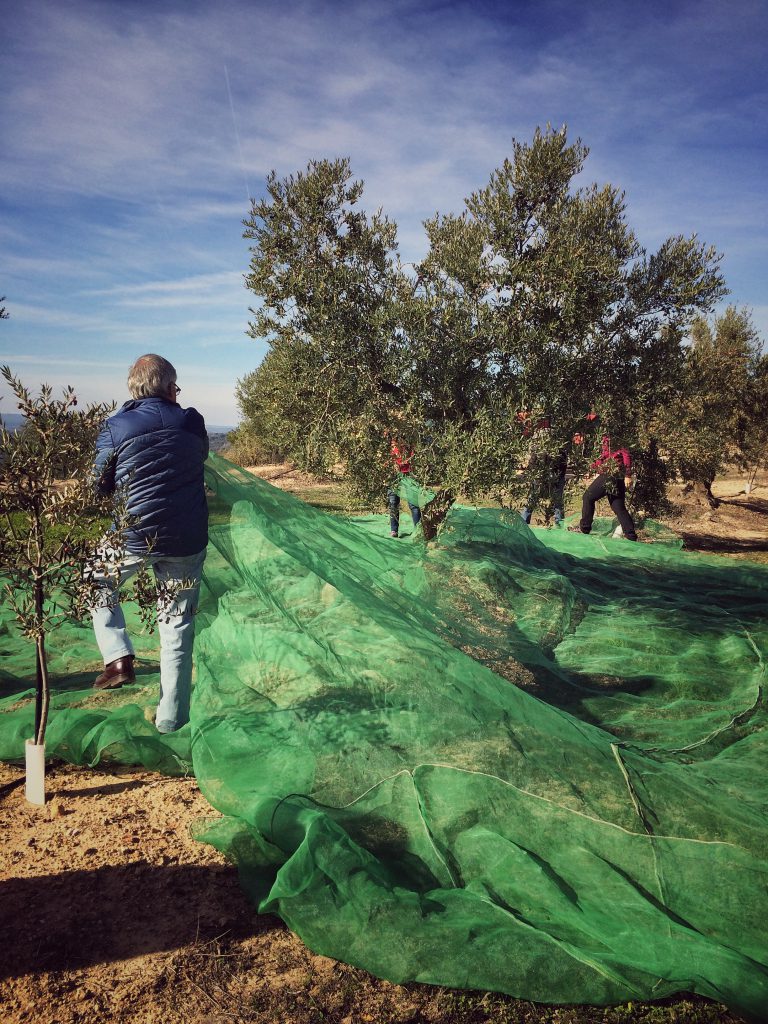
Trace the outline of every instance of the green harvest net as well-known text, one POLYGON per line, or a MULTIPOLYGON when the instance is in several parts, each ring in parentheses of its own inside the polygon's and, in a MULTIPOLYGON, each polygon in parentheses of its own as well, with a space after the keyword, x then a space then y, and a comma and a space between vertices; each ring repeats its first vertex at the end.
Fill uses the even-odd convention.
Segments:
POLYGON ((411 504, 422 508, 430 502, 435 496, 434 492, 425 488, 415 478, 408 474, 398 473, 396 478, 393 483, 392 488, 397 495, 411 504))
MULTIPOLYGON (((192 723, 173 737, 159 737, 149 720, 157 689, 156 653, 149 638, 137 684, 109 694, 89 689, 99 663, 89 627, 64 629, 53 639, 58 687, 47 740, 48 754, 81 763, 120 761, 173 772, 192 765, 204 795, 222 815, 200 835, 237 861, 243 885, 262 911, 278 913, 313 949, 384 977, 500 991, 535 1001, 603 1004, 694 990, 762 1020, 768 1006, 768 853, 766 815, 768 736, 763 688, 768 637, 768 570, 758 566, 685 554, 659 536, 652 546, 610 539, 611 522, 591 536, 531 529, 501 511, 455 508, 438 542, 426 547, 414 536, 391 540, 386 515, 347 519, 323 514, 214 456, 208 462, 212 535, 198 627, 192 723)), ((18 759, 31 728, 31 660, 6 613, 1 626, 0 758, 18 759)))

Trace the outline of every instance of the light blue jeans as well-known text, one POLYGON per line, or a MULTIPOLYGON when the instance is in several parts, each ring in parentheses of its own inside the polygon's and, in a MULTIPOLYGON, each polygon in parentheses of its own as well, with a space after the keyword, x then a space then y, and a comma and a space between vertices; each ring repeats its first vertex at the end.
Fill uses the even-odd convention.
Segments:
POLYGON ((158 630, 160 641, 160 698, 155 721, 158 732, 165 733, 175 731, 189 720, 195 617, 198 601, 202 569, 206 554, 206 549, 194 555, 177 557, 125 553, 117 562, 109 575, 96 575, 100 585, 99 601, 91 610, 95 637, 105 665, 134 653, 119 600, 119 588, 137 572, 142 564, 151 566, 158 586, 180 587, 170 605, 158 601, 158 630))

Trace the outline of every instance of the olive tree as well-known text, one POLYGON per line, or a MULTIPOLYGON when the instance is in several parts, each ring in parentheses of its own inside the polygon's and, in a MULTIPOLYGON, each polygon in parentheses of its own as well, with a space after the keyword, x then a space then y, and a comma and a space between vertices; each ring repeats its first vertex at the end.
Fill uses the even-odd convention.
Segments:
MULTIPOLYGON (((231 447, 228 458, 245 465, 261 462, 276 462, 290 456, 301 446, 304 435, 301 422, 288 419, 286 415, 294 397, 292 391, 285 389, 285 382, 290 379, 280 362, 282 353, 274 350, 267 353, 259 367, 238 381, 236 387, 236 397, 242 417, 241 425, 227 437, 231 447)), ((308 456, 311 461, 311 447, 308 456)))
POLYGON ((84 616, 88 604, 89 586, 83 569, 94 548, 99 528, 109 522, 113 504, 94 495, 91 475, 93 447, 98 430, 110 407, 95 404, 82 411, 76 409, 77 399, 71 387, 66 389, 61 399, 53 398, 52 389, 45 384, 35 398, 5 365, 1 371, 25 419, 25 425, 13 433, 3 427, 0 436, 0 522, 0 569, 5 597, 24 635, 34 642, 36 671, 35 744, 43 744, 47 722, 50 690, 45 637, 63 618, 84 616))
MULTIPOLYGON (((625 444, 639 444, 638 424, 661 393, 674 388, 682 365, 681 343, 688 323, 725 294, 717 253, 694 238, 671 237, 654 253, 646 253, 627 223, 624 196, 615 186, 574 185, 589 152, 579 140, 569 145, 566 130, 537 130, 531 143, 513 142, 512 156, 493 172, 487 185, 469 195, 460 214, 435 215, 425 222, 428 254, 410 273, 398 259, 395 225, 379 211, 369 217, 360 207, 364 185, 353 180, 348 160, 312 162, 304 172, 280 180, 270 175, 265 199, 254 201, 244 236, 253 241, 247 285, 261 301, 250 327, 251 336, 267 339, 274 357, 269 369, 276 420, 284 425, 294 458, 309 469, 326 469, 340 460, 361 495, 380 494, 389 473, 387 436, 394 433, 415 452, 414 471, 437 486, 435 499, 424 515, 425 536, 432 535, 455 498, 491 492, 507 503, 518 500, 531 481, 519 472, 531 440, 516 425, 516 412, 525 408, 551 417, 542 454, 557 457, 591 408, 599 413, 603 426, 625 444)), ((574 457, 587 464, 589 446, 574 457)))
POLYGON ((679 391, 671 401, 658 405, 651 415, 651 429, 664 440, 664 456, 671 471, 684 482, 688 490, 698 493, 713 506, 717 503, 710 488, 716 476, 728 461, 744 469, 760 464, 763 455, 767 420, 761 384, 761 343, 748 310, 729 306, 722 315, 715 316, 711 324, 702 316, 694 320, 684 355, 683 371, 679 379, 679 391))
MULTIPOLYGON (((4 598, 22 632, 34 644, 36 683, 34 743, 41 746, 45 737, 51 691, 45 638, 65 619, 83 619, 97 600, 100 577, 117 577, 117 564, 126 530, 130 524, 123 495, 99 495, 95 486, 93 463, 96 435, 113 406, 95 403, 80 411, 73 388, 67 386, 61 398, 55 398, 49 385, 43 385, 35 397, 6 365, 0 369, 26 422, 16 431, 0 429, 0 576, 4 598), (100 543, 108 530, 109 543, 100 543)), ((175 597, 173 588, 166 588, 158 595, 145 569, 139 573, 133 588, 143 623, 151 629, 157 616, 175 597)))
POLYGON ((747 426, 741 442, 741 453, 743 464, 747 471, 747 494, 751 490, 758 470, 768 468, 768 354, 763 352, 755 361, 744 400, 744 408, 747 426))

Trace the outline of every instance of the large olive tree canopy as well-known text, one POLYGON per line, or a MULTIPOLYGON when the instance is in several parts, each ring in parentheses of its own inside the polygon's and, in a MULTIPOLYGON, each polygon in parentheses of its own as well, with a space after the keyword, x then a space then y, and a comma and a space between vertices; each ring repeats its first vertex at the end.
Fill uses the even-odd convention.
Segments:
POLYGON ((652 409, 678 386, 684 360, 683 338, 690 323, 726 294, 716 251, 692 237, 670 236, 655 253, 647 253, 627 223, 624 194, 612 185, 576 184, 589 150, 579 140, 569 145, 566 130, 537 130, 531 143, 513 142, 512 156, 493 172, 487 185, 468 196, 461 214, 438 214, 424 223, 429 250, 421 263, 407 269, 398 259, 395 224, 380 211, 369 216, 360 206, 364 186, 353 178, 348 160, 311 162, 305 171, 284 178, 268 177, 266 198, 254 202, 244 235, 253 242, 247 285, 260 300, 250 327, 251 336, 268 340, 271 350, 262 367, 239 384, 270 416, 295 460, 308 469, 327 470, 340 461, 362 495, 380 494, 388 474, 386 431, 394 431, 415 450, 418 475, 441 486, 438 516, 460 492, 467 497, 491 491, 516 500, 529 483, 514 473, 524 461, 528 439, 513 424, 520 408, 549 413, 552 425, 544 444, 554 453, 567 443, 589 409, 597 409, 605 426, 625 443, 649 444, 646 426, 652 409))

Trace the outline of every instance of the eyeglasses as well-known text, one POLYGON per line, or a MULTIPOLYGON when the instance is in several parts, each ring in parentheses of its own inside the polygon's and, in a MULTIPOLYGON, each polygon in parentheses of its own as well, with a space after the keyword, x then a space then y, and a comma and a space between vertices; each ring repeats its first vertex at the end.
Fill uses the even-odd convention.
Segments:
POLYGON ((174 382, 173 381, 172 385, 174 388, 177 395, 181 392, 181 388, 174 382))

